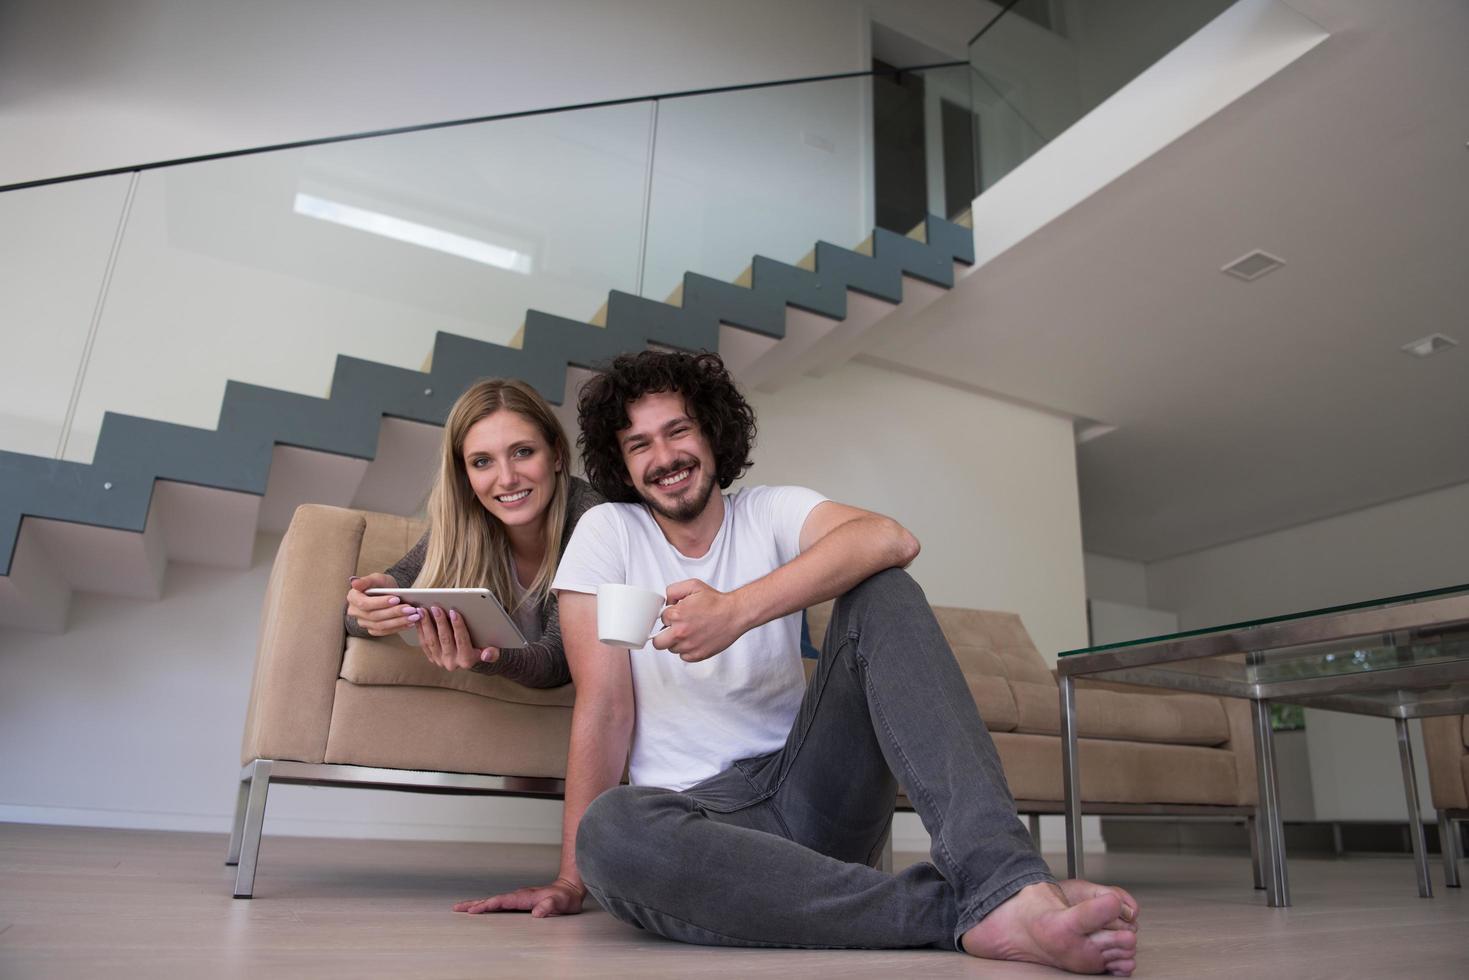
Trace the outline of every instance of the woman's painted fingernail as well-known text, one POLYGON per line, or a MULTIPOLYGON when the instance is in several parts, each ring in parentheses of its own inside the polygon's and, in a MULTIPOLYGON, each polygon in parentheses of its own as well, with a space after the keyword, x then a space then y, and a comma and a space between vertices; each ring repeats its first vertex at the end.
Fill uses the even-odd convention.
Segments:
POLYGON ((388 603, 390 606, 399 604, 401 601, 400 597, 396 596, 390 596, 388 603))
POLYGON ((456 610, 451 609, 449 613, 449 617, 452 621, 457 622, 459 618, 456 610))

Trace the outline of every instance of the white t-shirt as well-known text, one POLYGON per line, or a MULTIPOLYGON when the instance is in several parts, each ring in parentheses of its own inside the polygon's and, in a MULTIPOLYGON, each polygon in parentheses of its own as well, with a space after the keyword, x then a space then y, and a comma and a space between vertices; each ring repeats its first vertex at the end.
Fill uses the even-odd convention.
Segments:
MULTIPOLYGON (((630 763, 631 783, 683 790, 729 767, 735 760, 773 752, 784 744, 803 697, 805 681, 799 649, 800 613, 796 612, 748 631, 722 653, 699 663, 685 663, 676 654, 647 645, 630 653, 636 712, 630 763)), ((800 531, 811 511, 827 498, 802 487, 753 487, 724 495, 724 520, 708 552, 700 558, 687 558, 671 545, 644 504, 605 503, 583 514, 566 548, 552 586, 554 590, 594 594, 601 583, 623 583, 661 592, 676 582, 696 578, 725 593, 772 572, 798 555, 800 531)))

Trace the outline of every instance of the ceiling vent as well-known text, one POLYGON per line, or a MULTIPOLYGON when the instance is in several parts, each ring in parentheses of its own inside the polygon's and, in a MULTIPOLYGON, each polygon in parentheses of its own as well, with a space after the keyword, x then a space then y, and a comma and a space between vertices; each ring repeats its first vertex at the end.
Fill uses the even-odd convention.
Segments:
POLYGON ((1256 250, 1222 267, 1221 271, 1244 281, 1253 281, 1284 265, 1284 260, 1260 250, 1256 250))
POLYGON ((1416 357, 1424 358, 1459 345, 1456 340, 1441 334, 1434 334, 1404 345, 1401 350, 1416 357))

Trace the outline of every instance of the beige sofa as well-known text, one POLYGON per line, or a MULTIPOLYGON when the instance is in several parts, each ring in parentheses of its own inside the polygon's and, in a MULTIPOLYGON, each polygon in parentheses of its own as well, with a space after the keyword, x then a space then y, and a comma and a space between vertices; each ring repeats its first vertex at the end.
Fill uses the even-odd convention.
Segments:
MULTIPOLYGON (((228 863, 238 865, 235 897, 251 896, 269 787, 274 783, 376 787, 422 792, 559 796, 564 776, 574 689, 535 690, 480 673, 441 671, 397 639, 347 638, 341 622, 348 576, 387 568, 416 542, 424 525, 406 518, 310 504, 298 510, 280 546, 268 586, 243 741, 241 782, 228 863)), ((1146 693, 1082 681, 1077 692, 1085 812, 1251 816, 1256 797, 1248 705, 1199 695, 1146 693)), ((1015 614, 940 608, 935 609, 999 751, 1021 813, 1061 813, 1062 790, 1057 683, 1015 614)), ((830 603, 810 611, 812 636, 823 636, 830 603)))
POLYGON ((1460 887, 1458 862, 1464 859, 1460 823, 1469 819, 1469 714, 1422 718, 1422 729, 1433 804, 1437 810, 1440 845, 1444 861, 1446 886, 1460 887))

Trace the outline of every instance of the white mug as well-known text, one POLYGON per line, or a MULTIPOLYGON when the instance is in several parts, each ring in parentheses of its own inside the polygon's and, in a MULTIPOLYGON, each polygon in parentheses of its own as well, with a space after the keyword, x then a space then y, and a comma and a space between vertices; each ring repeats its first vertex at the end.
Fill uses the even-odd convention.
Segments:
POLYGON ((633 649, 643 648, 651 639, 650 631, 665 607, 664 594, 637 587, 623 584, 608 583, 598 586, 597 600, 598 638, 603 644, 633 649))

